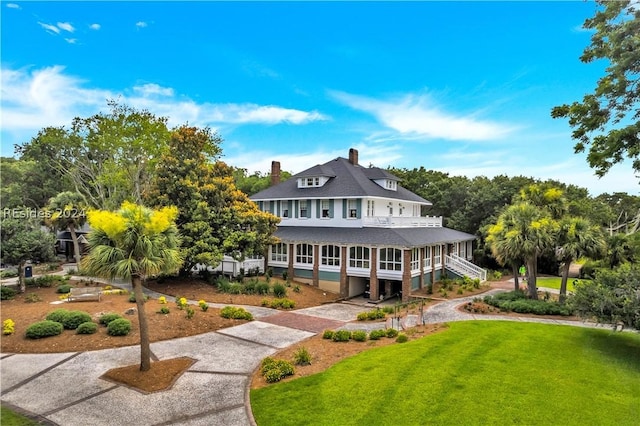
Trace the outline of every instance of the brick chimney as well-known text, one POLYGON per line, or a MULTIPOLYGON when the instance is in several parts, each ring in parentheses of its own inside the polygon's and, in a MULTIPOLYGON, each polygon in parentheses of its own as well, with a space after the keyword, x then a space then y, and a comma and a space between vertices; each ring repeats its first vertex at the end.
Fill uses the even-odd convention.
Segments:
POLYGON ((280 183, 280 162, 278 161, 272 161, 271 168, 271 186, 274 186, 280 183))
POLYGON ((353 148, 350 148, 349 153, 349 162, 352 164, 357 166, 358 164, 358 150, 353 148))

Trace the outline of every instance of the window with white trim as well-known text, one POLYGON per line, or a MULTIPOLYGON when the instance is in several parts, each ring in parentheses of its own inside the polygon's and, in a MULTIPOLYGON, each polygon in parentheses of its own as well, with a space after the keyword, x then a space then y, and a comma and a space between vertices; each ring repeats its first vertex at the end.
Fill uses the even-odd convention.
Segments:
POLYGON ((379 269, 381 270, 402 271, 402 252, 400 249, 388 248, 381 248, 379 251, 379 269))
POLYGON ((348 217, 351 218, 357 218, 357 200, 353 199, 349 199, 348 202, 348 217))
POLYGON ((321 218, 330 218, 330 201, 328 200, 321 200, 321 218))
POLYGON ((307 218, 308 216, 307 211, 307 200, 300 200, 299 203, 299 218, 307 218))
POLYGON ((418 204, 413 204, 412 209, 412 213, 413 217, 420 217, 421 213, 421 206, 418 204))
POLYGON ((434 263, 435 267, 441 266, 442 262, 441 255, 441 248, 443 248, 439 245, 437 245, 433 247, 434 251, 434 263))
POLYGON ((458 255, 462 258, 466 258, 466 242, 462 242, 460 243, 459 244, 459 250, 458 255))
POLYGON ((321 264, 329 266, 340 266, 340 247, 333 245, 323 245, 321 251, 321 264))
POLYGON ((289 202, 287 201, 280 201, 280 216, 283 218, 288 218, 290 217, 289 212, 289 202))
POLYGON ((356 268, 363 268, 368 269, 370 266, 370 252, 369 248, 360 246, 354 246, 349 248, 349 266, 356 268))
POLYGON ((313 245, 307 244, 296 244, 296 263, 307 264, 313 264, 313 245))
POLYGON ((271 260, 278 262, 288 262, 288 244, 283 243, 279 243, 271 246, 271 260))
POLYGON ((427 246, 426 248, 425 246, 425 256, 423 262, 423 267, 426 269, 430 269, 431 267, 432 253, 432 248, 431 246, 427 246))
POLYGON ((367 203, 367 217, 374 217, 375 215, 375 204, 374 200, 368 200, 367 203))
POLYGON ((305 187, 317 187, 321 186, 320 181, 320 177, 308 177, 304 178, 300 178, 298 181, 298 187, 304 188, 305 187))
POLYGON ((411 269, 412 271, 419 270, 420 268, 420 249, 418 248, 414 248, 413 250, 412 248, 411 259, 411 269))

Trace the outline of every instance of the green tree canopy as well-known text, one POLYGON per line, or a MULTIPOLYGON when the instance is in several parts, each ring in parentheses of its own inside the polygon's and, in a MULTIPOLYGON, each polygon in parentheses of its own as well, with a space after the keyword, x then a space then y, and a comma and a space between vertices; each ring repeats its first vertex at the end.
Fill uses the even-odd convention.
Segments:
POLYGON ((110 112, 97 114, 88 118, 75 118, 69 127, 50 127, 43 129, 30 142, 17 146, 16 150, 22 159, 35 161, 42 167, 56 175, 63 176, 70 182, 74 191, 82 194, 93 208, 115 209, 125 200, 140 202, 148 189, 158 160, 167 147, 169 133, 166 124, 166 118, 159 118, 145 110, 140 111, 113 101, 109 101, 110 112))
POLYGON ((197 263, 216 267, 226 253, 238 258, 261 253, 272 240, 272 236, 279 219, 269 213, 261 212, 253 202, 234 185, 233 169, 217 159, 220 152, 221 137, 207 129, 185 126, 173 130, 169 144, 170 148, 162 157, 157 169, 157 176, 148 198, 150 205, 157 206, 176 205, 180 211, 177 222, 182 238, 182 250, 185 261, 180 274, 187 275, 197 263))
POLYGON ((18 275, 20 291, 24 292, 26 288, 24 278, 24 268, 27 261, 40 262, 51 261, 55 259, 54 247, 55 243, 55 237, 49 232, 43 231, 38 218, 29 217, 33 210, 11 211, 11 215, 3 216, 0 223, 0 261, 4 264, 18 266, 18 275))
POLYGON ((600 9, 596 12, 594 17, 586 20, 583 27, 594 32, 591 38, 591 44, 584 51, 580 59, 584 64, 600 59, 606 60, 608 64, 605 75, 599 79, 593 93, 585 94, 582 101, 553 107, 551 114, 553 118, 569 118, 569 125, 573 128, 572 137, 576 141, 575 152, 583 152, 589 147, 587 161, 599 177, 605 175, 613 165, 622 161, 626 158, 632 160, 632 167, 636 172, 640 172, 640 61, 640 9, 635 2, 628 0, 613 1, 597 0, 600 9))

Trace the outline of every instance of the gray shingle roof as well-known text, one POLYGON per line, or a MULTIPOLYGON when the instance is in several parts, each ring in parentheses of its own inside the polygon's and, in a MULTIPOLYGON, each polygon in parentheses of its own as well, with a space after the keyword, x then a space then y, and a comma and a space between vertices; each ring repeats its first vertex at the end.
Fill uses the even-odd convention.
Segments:
POLYGON ((392 179, 397 181, 399 179, 386 171, 378 168, 367 168, 351 164, 348 159, 339 157, 324 164, 315 166, 293 176, 288 180, 259 192, 250 197, 253 201, 296 199, 339 198, 381 197, 408 201, 431 205, 427 200, 398 185, 397 191, 387 190, 375 183, 371 179, 392 179), (321 187, 314 187, 298 188, 297 183, 299 177, 326 176, 330 179, 321 187))
POLYGON ((409 228, 354 228, 332 227, 314 227, 280 226, 274 235, 284 242, 304 242, 312 244, 365 245, 408 248, 419 247, 441 243, 445 243, 475 240, 475 236, 470 234, 443 227, 409 228))

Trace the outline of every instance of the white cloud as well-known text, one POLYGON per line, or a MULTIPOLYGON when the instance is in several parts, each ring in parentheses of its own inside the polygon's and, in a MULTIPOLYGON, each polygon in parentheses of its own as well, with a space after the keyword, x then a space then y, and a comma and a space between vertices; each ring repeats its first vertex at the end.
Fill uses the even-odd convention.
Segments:
POLYGON ((150 83, 137 86, 118 92, 97 88, 87 87, 87 83, 79 78, 67 75, 61 65, 39 69, 15 69, 3 68, 1 75, 2 122, 0 129, 7 143, 22 142, 22 140, 12 141, 7 135, 34 135, 41 129, 48 126, 69 125, 75 116, 89 116, 106 109, 106 100, 111 99, 118 99, 123 103, 139 109, 146 109, 158 116, 165 116, 169 118, 169 126, 175 126, 188 122, 193 125, 214 127, 223 125, 266 124, 270 125, 282 123, 303 124, 313 121, 327 119, 317 111, 305 111, 275 106, 264 106, 253 104, 226 104, 198 103, 187 98, 177 98, 173 89, 150 83))
POLYGON ((102 107, 108 98, 113 98, 114 94, 105 90, 85 89, 81 80, 63 74, 64 67, 55 66, 36 70, 15 70, 3 68, 1 80, 2 108, 2 131, 32 130, 36 131, 47 126, 57 126, 70 124, 72 118, 78 115, 95 113, 97 108, 102 107))
POLYGON ((78 40, 75 38, 65 38, 65 42, 66 41, 71 44, 76 44, 78 40))
POLYGON ((434 139, 477 141, 499 139, 511 132, 514 127, 475 118, 473 114, 461 115, 446 112, 432 101, 425 96, 407 95, 399 99, 381 100, 335 91, 331 91, 330 95, 340 102, 350 107, 373 115, 381 124, 406 137, 418 137, 434 139))
POLYGON ((96 23, 89 25, 89 27, 90 29, 95 30, 99 30, 101 29, 101 25, 96 23))
POLYGON ((140 21, 136 23, 136 27, 140 28, 144 28, 148 26, 148 24, 147 23, 143 21, 140 21))
POLYGON ((162 87, 157 84, 149 83, 150 84, 145 84, 141 86, 134 86, 133 88, 134 92, 138 93, 144 97, 156 95, 167 96, 173 96, 174 92, 172 88, 168 88, 162 87))
POLYGON ((56 33, 54 34, 58 34, 60 33, 60 29, 57 26, 40 22, 37 23, 49 32, 56 33))
POLYGON ((7 2, 6 7, 14 9, 21 9, 21 8, 18 4, 12 3, 8 3, 7 2))
POLYGON ((66 22, 58 22, 56 26, 62 30, 69 32, 74 32, 75 30, 75 28, 70 23, 66 22))

